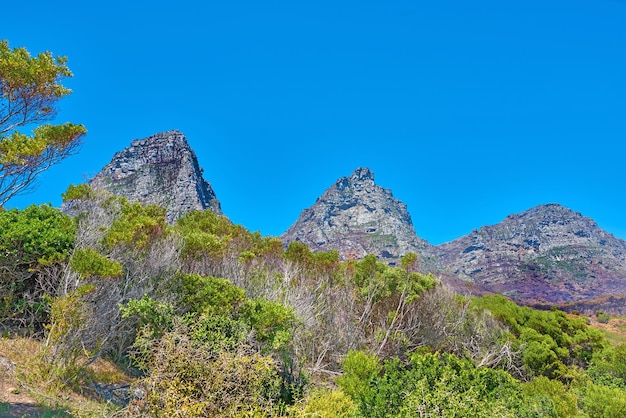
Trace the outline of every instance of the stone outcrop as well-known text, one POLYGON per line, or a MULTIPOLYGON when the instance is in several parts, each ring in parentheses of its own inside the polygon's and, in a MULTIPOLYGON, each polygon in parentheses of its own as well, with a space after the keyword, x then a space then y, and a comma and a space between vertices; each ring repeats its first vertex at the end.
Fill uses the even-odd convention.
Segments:
POLYGON ((221 207, 209 183, 204 179, 195 154, 189 145, 184 134, 174 130, 153 135, 147 138, 132 141, 129 147, 115 154, 112 160, 89 182, 93 189, 105 189, 116 195, 123 196, 130 200, 148 204, 158 204, 167 208, 168 221, 172 222, 185 213, 192 210, 211 210, 221 215, 221 207))
POLYGON ((409 252, 421 252, 430 246, 427 242, 419 238, 416 234, 406 205, 394 197, 391 191, 375 184, 373 172, 367 168, 358 168, 348 177, 341 178, 318 198, 314 205, 302 212, 299 218, 281 237, 283 242, 300 241, 306 244, 314 251, 338 250, 342 259, 359 259, 368 254, 373 253, 380 259, 391 263, 409 252))
POLYGON ((600 228, 593 220, 558 204, 536 206, 522 213, 511 215, 496 225, 483 227, 461 238, 435 247, 435 254, 441 267, 444 271, 461 279, 476 284, 480 289, 507 295, 518 302, 527 303, 535 302, 553 304, 590 299, 612 294, 626 294, 626 242, 613 236, 600 228))

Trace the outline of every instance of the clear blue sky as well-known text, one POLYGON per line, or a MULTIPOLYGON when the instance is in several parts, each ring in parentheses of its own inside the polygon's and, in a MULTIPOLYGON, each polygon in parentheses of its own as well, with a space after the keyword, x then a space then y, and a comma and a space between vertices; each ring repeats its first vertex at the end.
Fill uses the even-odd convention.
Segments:
POLYGON ((35 53, 45 50, 68 57, 74 77, 66 82, 75 92, 60 103, 59 122, 84 123, 89 131, 80 153, 41 176, 38 191, 10 202, 8 206, 50 202, 58 206, 61 193, 72 183, 79 183, 91 176, 134 139, 176 128, 186 134, 229 219, 267 235, 281 235, 326 188, 361 165, 373 169, 378 183, 408 205, 418 235, 437 245, 541 203, 558 202, 596 220, 601 227, 623 239, 626 233, 626 0, 531 0, 514 2, 497 0, 359 1, 106 1, 28 1, 3 3, 0 38, 35 53))

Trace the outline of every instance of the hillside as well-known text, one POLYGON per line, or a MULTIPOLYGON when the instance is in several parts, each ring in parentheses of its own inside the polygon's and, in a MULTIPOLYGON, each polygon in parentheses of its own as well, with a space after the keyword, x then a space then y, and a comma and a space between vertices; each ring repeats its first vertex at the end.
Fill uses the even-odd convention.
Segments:
POLYGON ((555 304, 592 299, 605 295, 626 293, 626 243, 603 230, 591 219, 558 204, 548 204, 535 207, 518 214, 511 215, 496 225, 482 227, 463 237, 435 247, 435 253, 442 269, 447 273, 477 284, 484 289, 503 294, 523 303, 540 302, 555 304))

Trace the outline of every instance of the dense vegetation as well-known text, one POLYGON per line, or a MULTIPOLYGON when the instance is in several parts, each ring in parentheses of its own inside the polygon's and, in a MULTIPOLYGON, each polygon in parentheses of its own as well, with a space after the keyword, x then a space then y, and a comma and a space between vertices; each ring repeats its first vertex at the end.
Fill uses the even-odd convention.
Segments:
POLYGON ((519 306, 501 296, 467 298, 454 294, 430 275, 420 273, 416 254, 405 255, 397 267, 389 267, 370 255, 359 261, 340 261, 337 252, 314 253, 297 241, 285 248, 278 239, 253 233, 210 211, 190 213, 168 226, 163 208, 139 205, 83 185, 71 187, 64 196, 73 218, 45 205, 0 212, 1 321, 8 337, 14 329, 26 329, 43 343, 20 376, 25 386, 49 393, 88 386, 93 375, 88 373, 90 363, 105 358, 132 375, 136 398, 124 406, 109 405, 109 413, 124 416, 412 416, 496 416, 613 417, 626 415, 626 344, 613 345, 581 318, 557 310, 541 311, 519 306))

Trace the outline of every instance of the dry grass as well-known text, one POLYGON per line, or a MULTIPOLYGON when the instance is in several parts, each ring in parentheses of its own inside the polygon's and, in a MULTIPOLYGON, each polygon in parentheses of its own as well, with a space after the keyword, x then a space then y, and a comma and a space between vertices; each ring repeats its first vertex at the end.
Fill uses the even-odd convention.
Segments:
POLYGON ((18 372, 24 369, 26 363, 30 360, 39 347, 39 343, 33 339, 25 338, 6 338, 2 337, 0 340, 0 355, 15 364, 15 368, 0 370, 0 402, 17 404, 18 403, 35 405, 37 402, 35 398, 29 395, 27 391, 21 386, 17 378, 18 372))
POLYGON ((593 320, 590 325, 595 328, 603 332, 607 339, 616 345, 626 343, 626 317, 611 317, 608 323, 604 324, 593 320))
POLYGON ((129 383, 129 377, 118 368, 110 362, 99 359, 92 364, 85 375, 85 381, 77 382, 75 391, 70 391, 60 386, 54 387, 37 385, 36 379, 29 378, 34 372, 28 368, 36 364, 35 357, 41 347, 41 341, 33 338, 17 337, 0 337, 0 355, 16 365, 8 372, 0 369, 0 404, 6 409, 8 405, 16 410, 25 406, 29 409, 29 413, 36 413, 45 416, 52 411, 69 410, 74 417, 102 417, 111 415, 113 411, 110 406, 98 401, 89 386, 89 381, 96 381, 103 384, 120 383, 129 383))

